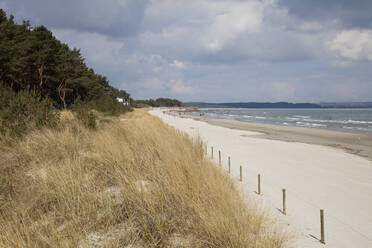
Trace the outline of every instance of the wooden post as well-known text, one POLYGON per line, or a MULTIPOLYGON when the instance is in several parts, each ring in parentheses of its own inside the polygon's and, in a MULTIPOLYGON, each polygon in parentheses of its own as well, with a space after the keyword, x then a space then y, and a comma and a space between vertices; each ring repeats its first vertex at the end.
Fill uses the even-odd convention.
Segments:
POLYGON ((219 151, 219 165, 221 168, 221 151, 219 151))
POLYGON ((283 210, 282 210, 284 215, 286 215, 286 189, 282 189, 283 193, 283 210))
POLYGON ((261 195, 261 177, 259 173, 258 175, 258 193, 257 191, 258 195, 261 195))
POLYGON ((321 237, 320 242, 323 244, 325 244, 325 240, 324 229, 324 210, 322 209, 320 210, 320 214, 321 230, 321 237))
POLYGON ((231 171, 231 166, 230 161, 230 157, 228 157, 228 172, 230 175, 231 171))
POLYGON ((240 180, 242 183, 242 166, 240 166, 240 180))
POLYGON ((211 159, 213 160, 214 159, 213 156, 213 145, 211 148, 211 159))

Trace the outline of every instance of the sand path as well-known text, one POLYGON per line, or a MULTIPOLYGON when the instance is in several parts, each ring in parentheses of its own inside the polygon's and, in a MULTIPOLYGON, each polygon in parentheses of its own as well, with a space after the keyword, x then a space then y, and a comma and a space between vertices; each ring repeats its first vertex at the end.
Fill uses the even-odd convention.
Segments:
POLYGON ((296 236, 294 247, 314 248, 319 247, 350 248, 372 248, 372 162, 362 157, 344 152, 339 149, 325 146, 258 138, 261 133, 226 128, 187 118, 181 118, 164 114, 162 110, 151 110, 150 113, 161 118, 164 122, 195 137, 199 135, 208 145, 208 152, 210 156, 210 147, 214 146, 214 156, 216 163, 218 159, 218 151, 222 150, 222 163, 223 169, 227 170, 227 156, 231 157, 232 179, 239 180, 239 166, 243 165, 243 182, 238 184, 246 197, 255 199, 274 216, 284 223, 288 223, 290 229, 296 236), (325 210, 325 233, 326 245, 319 243, 320 233, 319 212, 321 208, 325 210), (282 187, 287 189, 287 213, 286 217, 279 212, 282 206, 282 187), (262 195, 258 196, 255 192, 257 188, 257 176, 259 172, 262 176, 262 195))

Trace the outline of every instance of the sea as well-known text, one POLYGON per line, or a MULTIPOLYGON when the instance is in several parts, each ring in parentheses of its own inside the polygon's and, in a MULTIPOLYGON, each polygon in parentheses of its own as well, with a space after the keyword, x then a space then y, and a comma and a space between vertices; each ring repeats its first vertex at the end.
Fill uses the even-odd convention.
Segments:
POLYGON ((262 109, 240 108, 202 108, 197 112, 192 112, 193 115, 204 115, 205 117, 235 120, 252 123, 257 123, 270 124, 284 126, 291 126, 324 129, 334 130, 347 132, 372 134, 372 109, 262 109))

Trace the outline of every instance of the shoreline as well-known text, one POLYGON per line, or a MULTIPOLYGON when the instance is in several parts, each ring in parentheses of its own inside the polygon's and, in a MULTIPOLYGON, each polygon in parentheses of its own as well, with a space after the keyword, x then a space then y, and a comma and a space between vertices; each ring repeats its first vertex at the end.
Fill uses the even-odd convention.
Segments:
POLYGON ((171 115, 160 109, 154 109, 149 112, 158 117, 170 126, 186 134, 192 138, 201 139, 207 147, 207 157, 224 171, 229 172, 229 176, 235 181, 245 199, 251 199, 257 203, 260 208, 267 210, 269 214, 288 227, 288 232, 293 234, 295 243, 292 247, 315 248, 325 247, 329 248, 372 247, 372 237, 370 231, 372 227, 372 220, 370 213, 372 202, 371 192, 372 188, 372 162, 369 158, 348 153, 338 147, 327 145, 318 145, 319 143, 340 144, 345 143, 351 150, 355 144, 363 147, 367 157, 369 151, 365 149, 370 142, 369 138, 356 136, 346 133, 300 128, 286 128, 259 124, 243 123, 238 121, 209 119, 202 117, 171 115), (320 244, 319 239, 319 209, 324 209, 326 213, 326 244, 320 244), (288 200, 286 216, 282 214, 282 189, 286 189, 288 200), (257 175, 261 175, 262 188, 261 195, 257 195, 257 175), (356 204, 359 210, 354 212, 356 204), (301 139, 308 142, 301 142, 301 139))
POLYGON ((342 150, 345 152, 366 158, 372 162, 372 135, 361 133, 353 133, 331 130, 319 129, 302 127, 284 126, 270 124, 254 123, 245 122, 236 120, 230 120, 195 116, 186 114, 180 116, 207 123, 217 126, 233 129, 256 132, 261 134, 256 136, 259 138, 284 141, 289 142, 296 142, 308 144, 322 145, 342 150))

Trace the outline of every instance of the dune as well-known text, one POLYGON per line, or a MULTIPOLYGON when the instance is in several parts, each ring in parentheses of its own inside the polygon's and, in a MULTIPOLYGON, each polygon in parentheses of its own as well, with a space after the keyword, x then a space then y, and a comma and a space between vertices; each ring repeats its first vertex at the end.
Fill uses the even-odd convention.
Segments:
POLYGON ((221 151, 222 169, 227 171, 228 157, 231 157, 231 177, 236 180, 241 192, 247 199, 255 201, 263 208, 267 209, 280 222, 286 223, 295 237, 296 242, 295 247, 306 247, 310 248, 323 247, 347 248, 354 247, 372 247, 372 161, 365 157, 355 155, 334 147, 290 141, 266 139, 263 133, 217 126, 201 121, 169 115, 162 110, 156 109, 149 112, 160 118, 167 124, 188 134, 192 137, 200 136, 207 144, 209 157, 211 154, 211 147, 214 147, 214 160, 218 167, 218 151, 221 151), (325 244, 320 243, 320 208, 325 210, 325 244), (286 188, 287 215, 281 214, 282 204, 282 191, 286 188), (262 194, 257 194, 257 174, 261 174, 262 194), (242 165, 243 181, 239 182, 239 169, 242 165))

